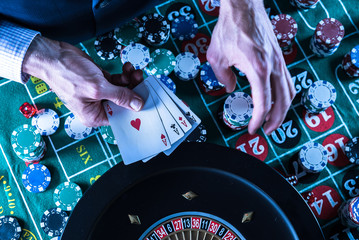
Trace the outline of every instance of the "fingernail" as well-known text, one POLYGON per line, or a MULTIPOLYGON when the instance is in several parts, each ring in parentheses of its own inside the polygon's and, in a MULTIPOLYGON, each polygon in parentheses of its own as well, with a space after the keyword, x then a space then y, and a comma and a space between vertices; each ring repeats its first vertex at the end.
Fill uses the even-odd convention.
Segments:
POLYGON ((138 111, 142 108, 143 102, 142 100, 135 97, 135 98, 132 99, 130 103, 130 106, 133 110, 138 111))

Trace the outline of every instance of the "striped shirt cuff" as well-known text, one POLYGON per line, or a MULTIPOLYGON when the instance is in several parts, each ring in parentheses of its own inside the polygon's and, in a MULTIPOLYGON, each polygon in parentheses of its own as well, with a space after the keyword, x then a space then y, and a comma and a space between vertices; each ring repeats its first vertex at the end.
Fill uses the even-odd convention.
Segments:
POLYGON ((8 79, 22 83, 26 83, 29 75, 22 73, 22 63, 28 48, 36 35, 41 34, 36 31, 24 28, 15 24, 2 20, 0 20, 0 76, 8 79))

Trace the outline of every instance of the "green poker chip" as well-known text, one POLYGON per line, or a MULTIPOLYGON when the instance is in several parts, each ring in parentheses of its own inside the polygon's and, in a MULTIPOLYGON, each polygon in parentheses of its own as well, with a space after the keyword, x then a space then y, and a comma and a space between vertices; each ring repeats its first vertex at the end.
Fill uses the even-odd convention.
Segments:
POLYGON ((133 43, 139 42, 142 37, 142 32, 141 34, 139 28, 140 26, 135 20, 131 21, 114 30, 115 34, 115 37, 122 45, 127 46, 133 43))
POLYGON ((166 76, 170 74, 174 69, 176 65, 176 59, 174 55, 170 50, 164 49, 156 49, 155 51, 151 53, 150 58, 151 56, 151 61, 146 68, 146 72, 150 75, 157 75, 161 74, 166 76))
POLYGON ((26 124, 25 124, 18 127, 12 132, 11 137, 11 144, 13 148, 13 149, 17 155, 22 154, 28 155, 36 151, 40 147, 41 149, 41 145, 43 141, 43 140, 39 131, 34 127, 30 125, 26 124))
POLYGON ((116 146, 117 142, 114 135, 112 130, 110 126, 103 126, 101 127, 100 128, 100 132, 102 136, 105 141, 111 144, 115 144, 116 146))
POLYGON ((53 199, 57 207, 63 210, 68 211, 72 211, 82 196, 82 191, 80 187, 76 184, 72 182, 64 182, 57 186, 53 194, 53 199))

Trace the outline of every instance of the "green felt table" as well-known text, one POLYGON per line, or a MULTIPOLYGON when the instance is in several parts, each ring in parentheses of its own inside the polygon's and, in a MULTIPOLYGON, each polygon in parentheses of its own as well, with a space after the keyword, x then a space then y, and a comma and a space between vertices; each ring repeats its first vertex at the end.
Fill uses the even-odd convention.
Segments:
MULTIPOLYGON (((310 82, 318 80, 329 80, 336 88, 338 95, 335 105, 322 113, 314 116, 306 114, 298 99, 295 99, 282 126, 270 136, 266 136, 261 128, 255 136, 250 136, 246 129, 235 132, 224 127, 217 117, 217 112, 222 106, 227 95, 217 97, 209 96, 202 91, 196 81, 182 82, 173 73, 169 76, 176 82, 178 96, 185 101, 202 120, 208 131, 208 142, 214 143, 244 151, 260 159, 285 175, 294 173, 292 163, 303 144, 309 141, 316 141, 326 146, 330 155, 328 166, 320 174, 302 177, 295 188, 301 193, 313 190, 316 200, 310 205, 328 239, 352 239, 359 238, 359 232, 355 229, 348 230, 340 224, 336 211, 342 202, 359 194, 359 190, 355 185, 355 177, 359 175, 359 170, 343 155, 343 146, 348 139, 359 135, 359 78, 351 79, 345 75, 341 67, 341 61, 345 53, 359 43, 359 0, 324 0, 311 10, 298 10, 291 6, 287 0, 267 0, 266 5, 273 13, 288 13, 298 22, 298 33, 296 41, 297 56, 287 65, 292 74, 299 96, 310 82), (309 48, 309 41, 318 22, 326 17, 333 17, 342 22, 345 28, 345 36, 337 52, 330 57, 322 58, 315 57, 309 48), (305 69, 304 74, 296 76, 296 68, 305 69)), ((12 215, 18 218, 23 229, 22 239, 50 239, 40 228, 40 219, 44 211, 55 206, 52 195, 56 186, 65 181, 72 181, 80 185, 85 192, 100 176, 116 164, 122 164, 118 148, 105 142, 96 128, 88 138, 81 140, 73 140, 64 132, 64 123, 69 111, 61 101, 42 80, 31 79, 25 86, 5 79, 0 79, 0 111, 3 115, 0 119, 0 178, 2 186, 0 193, 0 215, 12 215), (51 108, 60 115, 60 127, 54 135, 45 138, 48 149, 45 159, 41 163, 48 167, 52 176, 52 181, 47 191, 37 194, 30 193, 22 186, 21 175, 26 167, 24 162, 15 156, 10 143, 10 134, 19 125, 32 122, 22 116, 18 109, 23 102, 33 103, 39 108, 51 108)), ((210 36, 217 20, 217 16, 206 0, 182 0, 190 5, 195 13, 201 35, 210 36)), ((103 61, 97 55, 94 48, 94 39, 79 43, 78 47, 87 53, 104 69, 112 73, 120 73, 122 65, 120 58, 109 61, 103 61)), ((170 49, 176 55, 184 49, 201 51, 201 41, 186 46, 179 41, 171 39, 161 48, 170 49)), ((250 87, 244 77, 238 77, 237 91, 250 92, 250 87)), ((168 7, 176 1, 167 1, 150 10, 165 15, 168 7)))

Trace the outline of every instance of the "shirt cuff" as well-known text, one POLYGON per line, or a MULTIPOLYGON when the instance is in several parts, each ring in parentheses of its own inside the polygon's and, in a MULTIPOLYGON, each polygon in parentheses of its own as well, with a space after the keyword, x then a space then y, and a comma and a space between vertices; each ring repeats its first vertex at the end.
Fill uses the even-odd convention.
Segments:
POLYGON ((0 76, 8 79, 22 83, 26 83, 28 79, 29 75, 22 73, 22 63, 28 48, 35 37, 40 34, 40 32, 29 29, 24 28, 15 24, 2 20, 0 20, 0 76))

